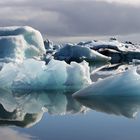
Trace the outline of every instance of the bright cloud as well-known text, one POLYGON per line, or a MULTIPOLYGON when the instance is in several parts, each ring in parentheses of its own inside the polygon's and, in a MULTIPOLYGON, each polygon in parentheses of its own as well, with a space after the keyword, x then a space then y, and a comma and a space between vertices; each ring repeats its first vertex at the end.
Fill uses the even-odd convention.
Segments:
MULTIPOLYGON (((94 1, 103 1, 111 3, 116 2, 114 3, 126 4, 138 6, 140 5, 140 0, 93 0, 94 1)), ((92 0, 91 0, 91 1, 92 1, 92 0)))

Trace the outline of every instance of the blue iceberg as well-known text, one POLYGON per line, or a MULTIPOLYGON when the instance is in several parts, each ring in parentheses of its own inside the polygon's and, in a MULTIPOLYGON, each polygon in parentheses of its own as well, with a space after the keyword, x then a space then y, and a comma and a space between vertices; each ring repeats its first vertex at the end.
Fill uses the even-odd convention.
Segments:
POLYGON ((74 97, 85 98, 89 98, 93 96, 109 96, 107 95, 116 96, 128 96, 140 95, 140 78, 139 69, 138 67, 134 67, 122 72, 121 72, 117 74, 113 75, 102 80, 98 80, 98 81, 92 84, 84 89, 77 92, 73 95, 74 97))

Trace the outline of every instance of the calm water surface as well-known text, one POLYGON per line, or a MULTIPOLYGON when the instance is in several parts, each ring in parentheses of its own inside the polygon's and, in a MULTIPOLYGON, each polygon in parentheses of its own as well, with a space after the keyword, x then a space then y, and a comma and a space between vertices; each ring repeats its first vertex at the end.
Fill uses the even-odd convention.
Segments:
MULTIPOLYGON (((61 91, 47 92, 49 91, 31 92, 23 91, 21 92, 5 90, 1 90, 0 93, 0 140, 79 140, 116 140, 140 140, 140 118, 138 113, 140 109, 140 96, 128 96, 122 97, 120 96, 116 97, 112 96, 104 97, 96 97, 86 100, 78 100, 73 99, 71 95, 74 91, 61 91)), ((126 69, 126 67, 120 67, 120 65, 116 66, 117 65, 109 67, 102 67, 101 70, 92 73, 91 78, 96 81, 100 78, 105 78, 114 74, 118 70, 126 69)), ((95 71, 95 68, 91 69, 95 71)))

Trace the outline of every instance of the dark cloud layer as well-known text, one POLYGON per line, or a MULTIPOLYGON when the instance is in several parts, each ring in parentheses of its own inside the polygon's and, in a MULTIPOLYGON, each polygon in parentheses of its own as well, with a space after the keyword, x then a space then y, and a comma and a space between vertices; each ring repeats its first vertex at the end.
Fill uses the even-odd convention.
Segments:
POLYGON ((131 5, 123 5, 115 3, 100 2, 94 1, 85 1, 77 0, 79 1, 53 0, 27 0, 29 1, 15 2, 6 2, 0 5, 0 26, 19 25, 29 25, 34 27, 41 31, 44 35, 46 33, 50 36, 58 37, 71 36, 93 36, 114 35, 120 35, 140 33, 140 19, 139 15, 140 11, 140 7, 136 7, 131 5))

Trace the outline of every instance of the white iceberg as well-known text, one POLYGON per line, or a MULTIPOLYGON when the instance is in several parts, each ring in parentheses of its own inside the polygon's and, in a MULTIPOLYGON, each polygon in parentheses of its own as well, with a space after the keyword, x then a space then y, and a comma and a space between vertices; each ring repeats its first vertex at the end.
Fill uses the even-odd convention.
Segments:
POLYGON ((14 27, 0 27, 0 61, 5 61, 3 62, 9 61, 7 62, 12 61, 20 62, 24 60, 24 59, 31 58, 36 58, 38 59, 43 56, 44 53, 45 55, 45 49, 43 40, 42 36, 39 31, 36 30, 30 27, 26 26, 21 26, 23 27, 17 26, 18 27, 12 26, 14 27))
POLYGON ((140 91, 139 93, 140 87, 140 79, 139 68, 133 67, 135 68, 130 69, 125 71, 109 77, 104 79, 105 80, 100 80, 95 83, 91 84, 91 85, 84 89, 79 91, 73 95, 73 96, 81 98, 90 98, 92 96, 109 96, 107 95, 117 96, 121 95, 122 96, 129 96, 140 95, 140 91))
MULTIPOLYGON (((48 59, 48 65, 44 64, 47 62, 43 61, 40 61, 41 57, 43 59, 46 52, 43 40, 41 35, 40 32, 30 27, 26 26, 20 27, 21 26, 17 27, 6 27, 0 28, 0 60, 1 64, 0 77, 0 88, 29 89, 59 89, 67 87, 73 88, 76 87, 80 87, 87 84, 91 83, 88 63, 84 62, 80 64, 73 62, 70 65, 65 62, 56 60, 54 60, 52 54, 49 54, 49 58, 45 58, 48 59)), ((50 44, 49 41, 47 45, 48 45, 47 52, 49 49, 53 51, 59 49, 59 47, 55 47, 52 42, 50 44)))
POLYGON ((4 64, 2 69, 0 72, 0 88, 5 88, 24 89, 62 89, 66 87, 73 88, 78 88, 82 87, 91 83, 90 76, 90 72, 89 67, 87 62, 83 62, 79 64, 75 62, 70 63, 72 64, 67 64, 67 63, 63 61, 54 60, 52 59, 46 66, 44 61, 39 61, 32 59, 28 59, 23 61, 24 62, 19 64, 11 63, 6 63, 4 64))

